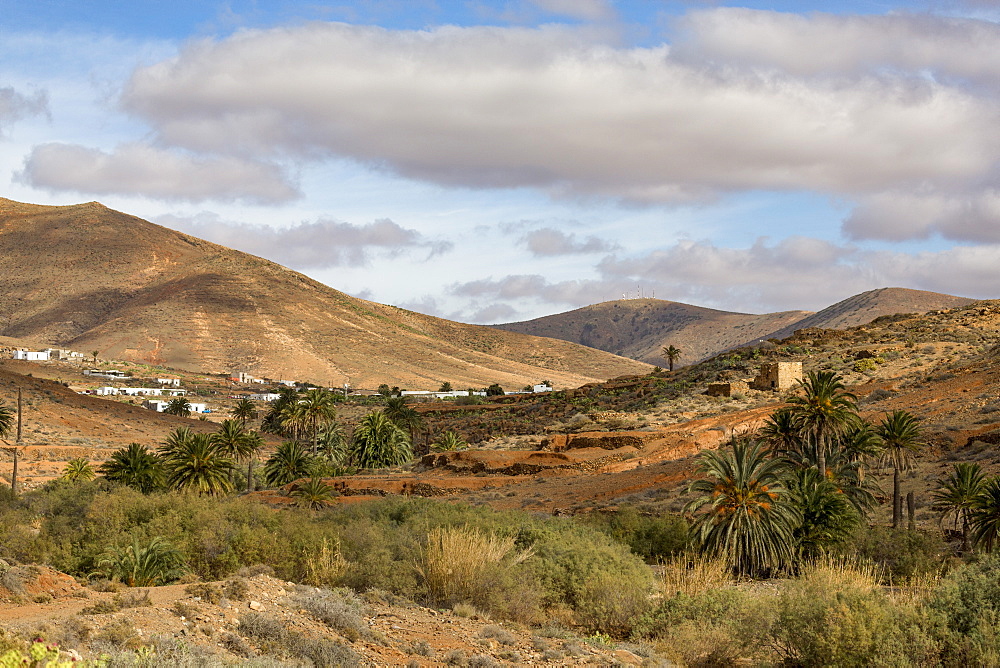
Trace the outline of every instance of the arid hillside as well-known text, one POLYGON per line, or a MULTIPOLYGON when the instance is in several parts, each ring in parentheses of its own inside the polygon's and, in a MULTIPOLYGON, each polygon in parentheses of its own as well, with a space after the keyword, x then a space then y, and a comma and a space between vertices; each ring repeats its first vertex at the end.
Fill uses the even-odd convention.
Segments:
POLYGON ((546 379, 563 388, 648 369, 644 364, 563 342, 457 323, 351 297, 269 261, 188 236, 107 208, 96 202, 70 206, 43 206, 0 200, 0 335, 42 342, 115 359, 131 360, 214 373, 240 369, 262 377, 300 379, 328 385, 373 388, 382 383, 415 389, 434 389, 446 380, 456 387, 483 386, 496 382, 512 388, 546 379))
POLYGON ((677 365, 690 364, 722 351, 769 335, 776 330, 798 322, 812 312, 796 311, 759 315, 729 312, 658 299, 631 299, 611 301, 527 321, 494 325, 499 329, 571 341, 660 366, 667 367, 661 351, 663 346, 673 345, 684 352, 677 365))
POLYGON ((527 321, 494 325, 499 329, 555 338, 578 343, 664 367, 668 365, 662 356, 662 347, 672 345, 680 349, 684 355, 675 365, 691 364, 732 348, 771 338, 785 338, 800 329, 813 327, 835 329, 843 329, 868 323, 880 316, 901 313, 919 313, 967 305, 974 300, 944 294, 899 288, 881 288, 856 295, 816 313, 805 311, 789 311, 757 315, 724 311, 657 299, 636 299, 611 301, 527 321))

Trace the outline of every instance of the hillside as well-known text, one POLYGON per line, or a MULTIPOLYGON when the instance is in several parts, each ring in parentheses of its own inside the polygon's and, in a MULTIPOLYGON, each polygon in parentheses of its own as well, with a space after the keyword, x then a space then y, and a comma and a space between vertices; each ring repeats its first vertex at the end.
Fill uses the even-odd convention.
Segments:
POLYGON ((809 328, 844 329, 869 323, 881 316, 909 313, 920 314, 935 310, 960 307, 973 303, 972 299, 925 291, 901 288, 880 288, 855 295, 804 318, 798 322, 772 333, 768 338, 784 338, 792 335, 795 330, 809 328))
POLYGON ((666 363, 661 354, 663 346, 674 345, 684 353, 678 365, 690 364, 732 348, 769 338, 785 338, 797 330, 807 328, 843 329, 867 323, 881 316, 902 313, 923 313, 938 309, 959 307, 972 303, 971 299, 930 292, 900 288, 881 288, 856 295, 816 313, 805 311, 790 311, 757 315, 723 311, 664 300, 644 299, 610 301, 532 320, 495 325, 498 329, 555 338, 578 343, 664 367, 666 363))
POLYGON ((98 351, 102 358, 131 360, 215 373, 241 369, 262 377, 300 379, 328 385, 373 388, 382 383, 415 389, 434 389, 445 380, 459 387, 499 383, 512 388, 546 379, 564 387, 646 370, 646 365, 563 342, 457 323, 351 297, 272 262, 164 228, 93 202, 70 206, 42 206, 0 200, 0 335, 43 342, 84 352, 98 351))
POLYGON ((494 325, 498 329, 571 341, 660 366, 668 366, 661 353, 663 346, 674 345, 685 353, 678 364, 689 364, 730 348, 761 338, 765 338, 775 331, 798 322, 812 313, 803 310, 760 315, 729 312, 659 299, 632 299, 611 301, 527 321, 494 325))

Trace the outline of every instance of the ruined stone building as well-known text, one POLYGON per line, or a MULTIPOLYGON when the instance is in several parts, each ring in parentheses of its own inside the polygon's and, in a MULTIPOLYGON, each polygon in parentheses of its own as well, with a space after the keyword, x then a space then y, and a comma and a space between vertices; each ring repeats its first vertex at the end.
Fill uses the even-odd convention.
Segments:
POLYGON ((802 362, 768 362, 762 364, 759 374, 755 377, 751 384, 752 389, 760 390, 783 391, 793 388, 797 382, 803 379, 802 362))

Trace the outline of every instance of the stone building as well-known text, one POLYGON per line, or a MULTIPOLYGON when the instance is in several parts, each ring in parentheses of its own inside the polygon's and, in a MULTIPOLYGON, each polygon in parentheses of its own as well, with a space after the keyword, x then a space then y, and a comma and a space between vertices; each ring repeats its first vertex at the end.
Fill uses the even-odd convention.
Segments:
POLYGON ((803 379, 802 362, 768 362, 762 364, 760 371, 751 384, 751 388, 758 390, 783 391, 793 388, 797 382, 803 379))
POLYGON ((709 384, 706 393, 709 396, 716 396, 731 397, 736 394, 746 394, 750 388, 748 384, 744 381, 728 381, 730 382, 715 383, 709 384))

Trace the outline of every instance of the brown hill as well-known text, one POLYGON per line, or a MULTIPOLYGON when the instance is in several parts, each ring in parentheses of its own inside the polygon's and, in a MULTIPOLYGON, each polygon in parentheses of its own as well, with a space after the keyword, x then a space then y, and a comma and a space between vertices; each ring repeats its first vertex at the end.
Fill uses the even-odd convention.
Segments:
POLYGON ((806 311, 790 311, 758 315, 723 311, 663 300, 643 299, 610 301, 532 320, 495 325, 499 329, 555 338, 578 343, 664 367, 668 364, 662 357, 663 346, 674 345, 684 353, 679 365, 693 363, 727 350, 763 339, 788 337, 796 330, 807 328, 843 329, 868 323, 880 316, 902 313, 924 313, 938 309, 959 307, 972 303, 971 299, 930 292, 900 288, 882 288, 855 295, 817 313, 806 311))
POLYGON ((880 288, 855 295, 811 315, 793 324, 771 333, 768 338, 784 338, 793 334, 795 330, 809 328, 844 329, 868 323, 881 316, 908 313, 920 314, 935 310, 961 307, 969 304, 976 300, 938 293, 902 288, 880 288))
POLYGON ((598 379, 646 371, 645 365, 576 345, 453 322, 351 297, 274 263, 165 228, 94 203, 58 207, 25 204, 0 199, 0 335, 40 341, 102 356, 212 372, 243 370, 262 377, 302 379, 324 384, 372 388, 383 382, 413 389, 434 389, 445 380, 458 387, 498 383, 510 387, 547 379, 559 386, 575 386, 598 379))
POLYGON ((498 329, 555 338, 578 343, 664 367, 668 365, 662 356, 662 346, 673 345, 684 352, 679 364, 690 364, 720 352, 769 335, 776 330, 800 321, 811 312, 793 311, 760 315, 729 312, 657 299, 632 299, 610 301, 532 320, 495 325, 498 329))

